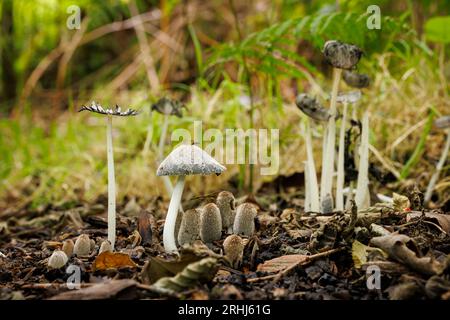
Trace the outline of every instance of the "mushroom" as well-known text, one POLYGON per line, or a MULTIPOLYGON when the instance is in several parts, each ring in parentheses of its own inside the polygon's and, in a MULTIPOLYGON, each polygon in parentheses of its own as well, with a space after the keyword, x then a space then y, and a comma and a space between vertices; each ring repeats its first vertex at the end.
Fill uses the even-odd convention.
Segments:
MULTIPOLYGON (((304 210, 309 211, 317 212, 320 210, 319 191, 314 160, 311 135, 310 121, 308 117, 306 120, 306 131, 305 136, 307 159, 305 174, 308 176, 304 179, 308 181, 305 191, 308 195, 308 201, 305 201, 305 205, 309 208, 304 210)), ((296 99, 296 104, 300 110, 312 119, 324 122, 328 120, 331 116, 327 110, 314 98, 312 98, 305 94, 299 94, 296 99)))
POLYGON ((199 235, 200 223, 200 209, 190 209, 181 214, 182 218, 177 238, 179 246, 183 246, 185 244, 190 244, 198 239, 199 235))
POLYGON ((55 250, 49 258, 48 261, 47 265, 49 269, 59 269, 63 267, 68 261, 68 257, 64 251, 59 250, 55 250))
POLYGON ((250 203, 243 203, 237 207, 236 214, 234 222, 233 229, 234 234, 242 235, 250 237, 254 233, 255 229, 255 222, 254 220, 257 214, 257 208, 254 204, 250 203))
POLYGON ((177 215, 184 187, 185 179, 186 175, 200 175, 221 174, 226 168, 219 163, 213 158, 196 145, 188 145, 184 144, 179 146, 170 153, 157 169, 157 176, 179 176, 172 194, 165 222, 163 234, 163 239, 165 251, 171 253, 178 253, 175 241, 175 234, 174 234, 177 215))
POLYGON ((216 203, 220 211, 222 222, 222 227, 230 233, 231 233, 235 215, 235 200, 234 195, 230 192, 226 191, 222 191, 217 195, 216 203))
POLYGON ((242 263, 243 257, 244 243, 242 238, 237 235, 234 234, 229 236, 225 239, 223 243, 224 251, 226 257, 230 262, 232 267, 236 269, 239 268, 240 264, 242 263))
POLYGON ((344 209, 344 201, 343 192, 345 180, 344 160, 345 138, 345 132, 347 119, 347 115, 348 103, 353 104, 357 102, 361 97, 361 91, 352 91, 344 94, 339 94, 337 97, 337 102, 343 103, 343 115, 341 123, 339 141, 338 158, 337 171, 336 194, 336 210, 343 211, 344 209))
POLYGON ((101 105, 92 102, 91 106, 84 106, 78 111, 88 111, 100 114, 107 115, 107 152, 108 174, 108 238, 114 250, 116 235, 116 188, 115 183, 114 162, 113 153, 112 130, 112 116, 120 116, 124 117, 131 116, 136 116, 139 112, 130 108, 123 112, 117 104, 115 109, 109 108, 104 109, 101 105))
POLYGON ((343 73, 343 78, 346 84, 352 87, 361 89, 364 88, 368 87, 370 84, 370 78, 369 76, 365 74, 361 74, 354 72, 346 70, 343 73))
POLYGON ((87 256, 90 254, 91 248, 91 242, 89 236, 86 234, 79 235, 79 236, 75 242, 73 250, 73 254, 77 256, 87 256))
POLYGON ((335 123, 335 117, 337 114, 336 106, 338 89, 342 71, 342 69, 348 70, 353 69, 360 59, 362 55, 362 51, 357 46, 340 42, 341 41, 331 40, 325 43, 323 51, 324 56, 328 63, 332 65, 334 69, 330 106, 330 112, 331 116, 328 120, 327 129, 326 150, 323 156, 322 164, 326 165, 322 169, 321 185, 320 192, 321 201, 325 201, 325 199, 332 196, 335 150, 335 136, 336 132, 335 123))
POLYGON ((449 152, 450 146, 450 115, 445 116, 435 120, 435 126, 440 129, 444 129, 447 136, 445 145, 442 151, 440 159, 436 167, 436 170, 432 176, 428 185, 424 198, 424 203, 427 204, 431 199, 433 190, 438 179, 441 171, 446 161, 449 152))
POLYGON ((62 247, 62 252, 63 250, 69 259, 73 254, 74 247, 74 243, 73 240, 69 239, 64 241, 62 247))
POLYGON ((100 254, 104 252, 112 252, 112 247, 109 241, 107 240, 105 241, 103 241, 100 246, 99 253, 100 254))
POLYGON ((200 220, 200 237, 203 242, 207 245, 213 242, 213 241, 220 240, 221 236, 222 224, 221 218, 220 211, 216 204, 210 203, 204 206, 201 211, 200 220))
POLYGON ((358 171, 357 186, 355 198, 356 205, 359 210, 368 208, 370 205, 370 196, 368 187, 369 183, 368 175, 369 163, 369 119, 368 110, 363 114, 362 122, 361 143, 359 149, 359 162, 358 171))

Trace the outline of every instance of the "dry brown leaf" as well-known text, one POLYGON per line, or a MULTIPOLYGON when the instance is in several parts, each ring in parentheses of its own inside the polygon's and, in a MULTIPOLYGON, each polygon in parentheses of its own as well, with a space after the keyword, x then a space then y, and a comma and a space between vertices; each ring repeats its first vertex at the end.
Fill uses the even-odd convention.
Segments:
POLYGON ((136 267, 136 264, 133 262, 128 254, 106 251, 97 256, 94 262, 92 267, 94 271, 98 270, 115 269, 123 267, 136 267))
POLYGON ((389 235, 371 238, 370 244, 381 249, 387 253, 389 257, 403 264, 420 273, 428 275, 433 275, 439 272, 442 267, 438 262, 429 257, 422 257, 416 243, 409 236, 394 233, 389 235))
MULTIPOLYGON (((430 221, 436 221, 439 226, 448 234, 450 235, 450 215, 440 214, 432 212, 426 212, 425 215, 425 219, 430 221)), ((407 221, 409 221, 413 218, 421 217, 422 213, 423 212, 412 212, 408 214, 407 215, 407 221)))
POLYGON ((85 288, 78 290, 71 290, 54 296, 49 300, 99 300, 110 299, 115 297, 121 292, 125 290, 135 286, 138 284, 136 281, 129 279, 124 279, 120 280, 114 280, 107 282, 98 284, 85 288))
POLYGON ((297 265, 307 262, 309 260, 309 256, 297 254, 293 255, 286 255, 282 256, 266 261, 263 263, 258 265, 257 270, 263 272, 274 273, 282 271, 291 267, 297 265))

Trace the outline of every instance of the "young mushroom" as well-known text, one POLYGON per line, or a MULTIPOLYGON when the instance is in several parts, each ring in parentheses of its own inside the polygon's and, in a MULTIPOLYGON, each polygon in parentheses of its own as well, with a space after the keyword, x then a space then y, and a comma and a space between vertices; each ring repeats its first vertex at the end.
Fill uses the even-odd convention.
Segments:
POLYGON ((69 259, 73 254, 74 246, 74 244, 73 240, 69 239, 70 240, 66 240, 63 242, 62 249, 69 259))
POLYGON ((182 213, 182 218, 177 238, 179 246, 183 246, 185 244, 190 244, 199 238, 200 228, 200 209, 191 209, 182 213))
POLYGON ((49 269, 59 269, 63 267, 68 261, 68 257, 64 251, 60 250, 55 250, 49 258, 48 260, 48 264, 47 265, 49 269))
POLYGON ((424 203, 427 204, 431 199, 434 188, 437 181, 439 177, 441 171, 446 161, 449 152, 450 146, 450 115, 445 116, 435 120, 435 125, 437 128, 445 130, 446 134, 446 142, 444 147, 442 151, 440 159, 436 167, 436 170, 432 176, 428 185, 424 198, 424 203))
POLYGON ((112 130, 112 116, 119 116, 124 117, 131 116, 135 116, 139 113, 137 111, 129 108, 123 112, 117 104, 115 109, 109 108, 104 109, 101 105, 92 102, 91 106, 83 106, 78 112, 87 111, 105 115, 107 115, 107 152, 108 174, 108 238, 114 250, 116 235, 116 188, 115 184, 114 161, 113 153, 112 130))
POLYGON ((202 208, 200 218, 200 237, 203 242, 207 245, 212 243, 213 241, 220 240, 221 236, 222 226, 220 211, 216 204, 212 203, 209 203, 202 208))
POLYGON ((243 203, 237 207, 236 214, 234 222, 233 229, 234 234, 246 236, 251 237, 255 230, 255 223, 254 219, 256 218, 257 212, 257 208, 254 204, 250 203, 243 203))
POLYGON ((243 259, 244 243, 242 238, 237 235, 234 234, 229 236, 225 239, 223 243, 224 251, 226 257, 230 262, 232 267, 236 269, 238 269, 243 259))
POLYGON ((75 242, 73 250, 73 254, 77 256, 87 256, 90 254, 91 248, 91 242, 89 236, 86 234, 81 234, 77 239, 75 242))
POLYGON ((348 104, 353 104, 357 102, 361 97, 361 91, 352 91, 344 94, 339 94, 337 98, 337 102, 343 103, 343 115, 341 123, 339 139, 338 158, 337 171, 336 194, 335 198, 336 200, 336 210, 343 211, 344 209, 344 194, 343 192, 345 180, 344 160, 345 144, 345 133, 347 118, 347 114, 348 104))
POLYGON ((232 230, 235 214, 235 200, 234 195, 230 192, 226 191, 222 191, 217 195, 216 203, 220 211, 222 222, 222 227, 230 233, 232 232, 232 230))
POLYGON ((165 222, 163 234, 163 239, 165 251, 169 253, 178 253, 175 240, 175 226, 179 207, 185 183, 185 176, 190 175, 202 175, 221 174, 226 168, 219 163, 213 158, 196 145, 189 145, 183 144, 174 149, 158 167, 157 172, 157 176, 178 176, 178 180, 174 188, 171 198, 165 222))
POLYGON ((103 241, 100 246, 99 250, 99 254, 103 253, 104 252, 113 252, 112 247, 109 241, 107 240, 105 241, 103 241))
POLYGON ((332 197, 334 168, 335 150, 335 136, 336 132, 335 123, 335 117, 337 114, 336 106, 339 84, 342 72, 342 70, 349 70, 354 68, 359 61, 362 55, 362 51, 357 46, 340 42, 341 41, 332 40, 325 42, 323 53, 326 61, 332 65, 334 70, 330 106, 330 114, 332 115, 328 120, 327 129, 326 148, 322 162, 325 166, 322 171, 320 195, 323 202, 325 198, 332 197))

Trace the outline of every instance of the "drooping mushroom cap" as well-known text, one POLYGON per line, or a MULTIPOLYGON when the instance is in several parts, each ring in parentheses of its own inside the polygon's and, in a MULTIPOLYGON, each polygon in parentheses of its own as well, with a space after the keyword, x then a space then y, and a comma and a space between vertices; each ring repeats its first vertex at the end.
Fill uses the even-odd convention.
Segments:
POLYGON ((324 122, 328 120, 331 116, 328 110, 321 105, 315 98, 303 93, 296 96, 296 104, 299 109, 308 116, 315 120, 324 122))
POLYGON ((339 93, 336 101, 340 103, 348 103, 352 104, 355 103, 361 99, 361 91, 357 90, 356 91, 352 91, 343 93, 339 93))
POLYGON ((208 154, 196 145, 191 145, 183 144, 174 149, 161 163, 157 170, 157 176, 162 176, 167 175, 171 176, 194 175, 201 175, 220 174, 227 169, 208 154))
POLYGON ((359 61, 363 53, 361 49, 357 46, 345 43, 335 40, 329 40, 324 44, 323 53, 326 59, 332 66, 336 68, 349 70, 354 68, 359 61))
POLYGON ((439 118, 435 120, 435 126, 440 129, 446 129, 450 128, 450 115, 448 115, 439 118))
POLYGON ((176 100, 170 99, 166 97, 164 97, 160 99, 151 107, 152 110, 156 110, 158 112, 162 114, 169 115, 174 115, 177 117, 181 118, 182 116, 182 108, 187 108, 182 103, 176 100))

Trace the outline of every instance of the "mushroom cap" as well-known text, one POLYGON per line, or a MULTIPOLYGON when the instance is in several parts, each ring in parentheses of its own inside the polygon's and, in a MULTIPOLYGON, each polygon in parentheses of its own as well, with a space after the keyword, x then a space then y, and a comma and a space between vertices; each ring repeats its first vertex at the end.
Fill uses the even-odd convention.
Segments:
POLYGON ((344 70, 343 74, 343 78, 346 84, 352 87, 357 88, 365 88, 369 86, 371 81, 370 77, 366 74, 362 74, 346 70, 344 70))
POLYGON ((349 70, 354 68, 359 61, 363 53, 361 49, 355 45, 345 43, 335 40, 329 40, 324 44, 323 53, 326 59, 333 67, 343 69, 349 70))
POLYGON ((443 129, 450 128, 450 115, 448 115, 439 118, 435 120, 435 126, 440 129, 443 129))
POLYGON ((162 176, 166 175, 171 176, 200 175, 220 174, 227 168, 223 166, 208 154, 196 145, 191 145, 183 144, 174 149, 161 163, 157 170, 157 176, 162 176))
POLYGON ((139 114, 139 112, 133 109, 129 108, 127 110, 123 111, 122 110, 117 104, 115 108, 116 109, 110 108, 104 108, 99 104, 93 101, 91 105, 92 106, 85 106, 84 104, 78 112, 84 111, 88 111, 100 114, 114 116, 120 116, 124 117, 129 116, 135 116, 139 114))
POLYGON ((317 99, 306 94, 302 93, 296 96, 296 104, 299 109, 305 114, 316 121, 320 121, 324 122, 328 120, 331 116, 328 110, 321 105, 317 100, 317 99))
POLYGON ((353 91, 352 91, 341 93, 338 94, 337 99, 336 101, 342 103, 351 103, 351 104, 355 103, 361 99, 361 91, 357 90, 353 91))

